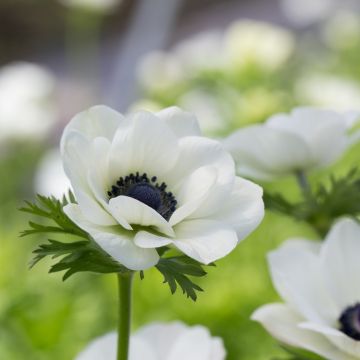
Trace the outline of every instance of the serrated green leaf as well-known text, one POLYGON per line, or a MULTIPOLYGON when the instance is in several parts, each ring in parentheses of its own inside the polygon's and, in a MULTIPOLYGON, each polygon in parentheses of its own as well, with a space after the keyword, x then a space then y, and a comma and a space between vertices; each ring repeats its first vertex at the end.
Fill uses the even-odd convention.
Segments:
POLYGON ((117 262, 104 252, 95 244, 87 240, 70 243, 65 243, 54 240, 49 240, 49 243, 40 245, 33 253, 36 255, 30 265, 32 267, 45 257, 49 256, 54 259, 63 256, 56 264, 52 265, 49 272, 52 273, 62 271, 66 271, 63 278, 65 280, 75 273, 87 271, 98 273, 117 273, 129 271, 127 269, 117 262))
POLYGON ((265 193, 264 200, 267 209, 290 216, 300 221, 305 221, 314 227, 322 237, 326 234, 336 218, 343 216, 348 216, 356 218, 360 215, 360 172, 356 169, 352 169, 346 174, 337 178, 331 175, 327 183, 318 184, 315 190, 307 192, 306 196, 302 201, 295 203, 291 203, 284 198, 281 194, 273 194, 265 193))
POLYGON ((22 237, 39 233, 60 233, 78 236, 83 238, 87 238, 87 233, 81 229, 69 219, 63 210, 63 207, 70 202, 74 201, 74 197, 70 191, 67 199, 65 196, 62 201, 58 200, 53 197, 48 197, 37 195, 36 201, 32 203, 28 201, 25 202, 26 205, 19 210, 49 220, 55 223, 55 226, 31 221, 29 223, 30 229, 25 230, 20 234, 22 237))
POLYGON ((173 295, 176 291, 179 285, 182 291, 186 296, 196 302, 197 296, 196 291, 203 291, 203 289, 193 282, 188 276, 201 277, 207 274, 202 267, 198 262, 186 256, 174 256, 176 257, 162 258, 156 266, 157 269, 161 272, 164 277, 164 283, 168 284, 171 292, 173 295))

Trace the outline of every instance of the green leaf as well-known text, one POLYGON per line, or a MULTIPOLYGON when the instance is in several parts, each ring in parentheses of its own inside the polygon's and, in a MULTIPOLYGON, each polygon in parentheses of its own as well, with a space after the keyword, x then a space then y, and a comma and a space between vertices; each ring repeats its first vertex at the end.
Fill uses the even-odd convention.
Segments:
POLYGON ((202 277, 207 274, 202 267, 198 262, 186 256, 173 256, 175 257, 161 258, 156 267, 162 274, 164 277, 164 283, 168 283, 171 293, 174 294, 179 285, 185 295, 189 298, 196 302, 197 296, 196 291, 203 291, 203 289, 193 282, 191 280, 188 276, 198 277, 202 277))
POLYGON ((19 209, 21 211, 44 218, 48 221, 50 221, 54 224, 51 225, 30 221, 29 224, 30 229, 25 230, 21 234, 21 236, 26 236, 39 233, 58 233, 74 235, 84 238, 88 237, 87 233, 81 229, 69 219, 63 210, 63 207, 69 203, 75 202, 73 194, 69 192, 68 198, 64 196, 61 202, 54 197, 48 197, 37 195, 36 201, 32 203, 28 201, 25 202, 26 206, 19 209))
POLYGON ((315 190, 307 192, 306 196, 302 201, 295 203, 291 203, 284 198, 281 194, 272 194, 266 193, 264 197, 265 204, 267 209, 285 214, 298 220, 307 222, 315 228, 321 236, 326 234, 335 220, 342 216, 348 216, 356 218, 360 215, 360 172, 356 169, 351 169, 348 173, 339 177, 331 176, 326 183, 318 184, 315 190))
POLYGON ((19 210, 39 217, 45 219, 47 224, 31 221, 29 223, 30 228, 22 232, 20 236, 26 236, 34 234, 51 233, 73 235, 83 238, 81 241, 71 242, 63 242, 55 240, 49 240, 49 243, 41 244, 33 253, 35 255, 29 266, 32 267, 49 255, 53 259, 62 257, 56 264, 52 265, 49 272, 54 272, 65 271, 63 279, 65 280, 75 273, 87 271, 99 273, 116 273, 130 271, 114 260, 97 245, 86 232, 81 229, 69 219, 63 210, 64 205, 76 202, 73 194, 69 191, 68 197, 64 196, 61 201, 53 197, 46 197, 38 195, 35 203, 26 202, 26 206, 19 210))
POLYGON ((33 253, 36 255, 30 265, 32 267, 47 256, 49 256, 53 259, 63 256, 56 264, 52 265, 49 272, 52 273, 62 271, 66 271, 62 279, 65 280, 75 273, 79 272, 112 273, 128 272, 130 271, 114 260, 94 243, 88 240, 69 243, 66 243, 54 240, 49 240, 49 243, 41 244, 33 253))

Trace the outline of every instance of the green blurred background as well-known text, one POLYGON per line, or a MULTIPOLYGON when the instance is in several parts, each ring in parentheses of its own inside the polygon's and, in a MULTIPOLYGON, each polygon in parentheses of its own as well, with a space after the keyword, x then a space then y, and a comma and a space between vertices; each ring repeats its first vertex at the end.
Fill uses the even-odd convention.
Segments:
MULTIPOLYGON (((56 150, 62 128, 73 114, 91 104, 104 103, 123 111, 136 108, 155 109, 176 104, 196 113, 206 134, 221 137, 242 126, 263 121, 273 113, 286 111, 299 104, 333 108, 339 111, 360 110, 360 75, 359 71, 360 39, 359 6, 351 1, 325 1, 321 10, 313 4, 302 4, 307 10, 289 7, 289 1, 224 1, 221 5, 214 1, 118 1, 115 7, 100 9, 65 6, 57 1, 1 0, 0 8, 0 239, 0 360, 71 360, 90 340, 116 327, 116 278, 112 275, 100 276, 87 273, 79 274, 62 283, 61 274, 47 274, 51 261, 46 259, 29 272, 28 266, 32 251, 44 238, 19 238, 19 232, 25 228, 29 217, 17 211, 24 199, 33 199, 36 192, 61 194, 67 187, 56 150), (230 61, 224 61, 223 54, 233 54, 230 61), (217 28, 215 37, 202 36, 198 34, 213 34, 217 28), (235 32, 233 23, 242 24, 235 32), (271 40, 265 36, 275 30, 271 40), (274 58, 275 66, 266 66, 274 58)), ((262 225, 231 254, 217 263, 199 283, 205 290, 194 303, 179 292, 172 296, 157 270, 145 271, 145 280, 135 279, 133 329, 152 321, 181 320, 189 324, 203 324, 224 340, 229 360, 261 360, 287 357, 279 345, 257 324, 251 322, 248 317, 259 305, 278 300, 267 271, 265 256, 287 238, 297 236, 316 238, 316 233, 307 225, 268 211, 262 225)), ((309 180, 314 185, 331 173, 344 174, 360 162, 360 145, 355 145, 331 168, 312 175, 309 180)), ((294 178, 288 178, 272 183, 262 184, 269 192, 280 192, 291 201, 301 196, 294 178)))

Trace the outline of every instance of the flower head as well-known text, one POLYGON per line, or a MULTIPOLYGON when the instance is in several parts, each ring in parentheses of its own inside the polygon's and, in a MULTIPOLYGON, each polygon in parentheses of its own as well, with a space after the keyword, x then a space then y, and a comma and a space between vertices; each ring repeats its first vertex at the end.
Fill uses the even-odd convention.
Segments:
POLYGON ((207 264, 226 255, 259 224, 263 216, 262 188, 235 175, 235 167, 232 159, 219 142, 201 137, 196 119, 192 114, 184 112, 177 108, 169 108, 157 113, 137 112, 126 117, 104 106, 97 106, 76 116, 65 129, 61 142, 61 147, 64 169, 71 182, 78 204, 70 204, 63 208, 68 217, 81 228, 90 234, 94 241, 116 260, 131 270, 141 270, 155 265, 160 258, 155 248, 172 246, 199 262, 207 264))
POLYGON ((55 86, 55 82, 51 74, 39 65, 23 62, 8 64, 0 69, 0 140, 12 140, 16 139, 27 140, 36 140, 41 139, 46 136, 56 120, 53 98, 55 86))
POLYGON ((249 20, 247 21, 237 21, 232 24, 225 34, 225 52, 229 64, 237 68, 253 64, 264 70, 272 71, 277 69, 285 63, 293 53, 295 43, 293 36, 289 31, 271 24, 249 20))
POLYGON ((332 111, 310 108, 298 108, 292 111, 290 115, 284 114, 275 115, 268 119, 266 123, 243 128, 228 137, 225 141, 225 146, 235 159, 240 174, 258 179, 268 180, 300 171, 310 170, 328 165, 337 159, 346 149, 350 145, 351 141, 347 134, 348 126, 348 114, 343 115, 332 111))
POLYGON ((277 290, 284 300, 286 304, 271 304, 263 306, 252 315, 253 319, 260 322, 274 337, 284 344, 313 352, 330 360, 349 360, 360 359, 360 264, 358 259, 360 251, 360 225, 355 221, 348 219, 343 219, 333 226, 323 244, 307 240, 297 239, 289 240, 279 249, 271 253, 268 258, 273 282, 277 290))
POLYGON ((62 196, 68 192, 71 187, 69 180, 64 172, 62 165, 62 161, 60 153, 58 149, 51 149, 45 153, 40 162, 37 168, 35 176, 35 191, 40 194, 47 196, 54 196, 57 198, 62 198, 62 196))
MULTIPOLYGON (((181 360, 185 359, 190 360, 224 360, 226 353, 223 344, 222 339, 217 337, 212 337, 208 330, 202 326, 195 326, 191 327, 179 322, 168 323, 170 324, 154 323, 146 326, 139 330, 131 337, 130 344, 130 351, 129 360, 181 360)), ((76 360, 116 360, 116 355, 117 333, 109 333, 93 341, 83 352, 79 354, 76 360)))

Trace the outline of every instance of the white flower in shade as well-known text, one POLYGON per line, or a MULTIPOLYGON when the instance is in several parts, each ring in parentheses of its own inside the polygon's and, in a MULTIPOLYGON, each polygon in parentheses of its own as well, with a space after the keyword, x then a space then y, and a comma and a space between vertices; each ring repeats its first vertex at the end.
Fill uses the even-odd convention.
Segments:
POLYGON ((301 171, 306 171, 328 165, 337 159, 351 143, 350 138, 347 133, 348 124, 349 120, 347 114, 343 115, 332 111, 310 108, 296 108, 289 114, 280 114, 272 116, 265 124, 251 126, 238 130, 227 138, 224 143, 226 148, 233 156, 237 164, 239 174, 263 180, 270 180, 274 178, 291 174, 301 171))
POLYGON ((148 54, 141 60, 137 66, 137 77, 141 87, 148 91, 159 92, 180 84, 184 78, 184 74, 182 66, 178 59, 170 53, 168 53, 161 51, 153 51, 148 54))
POLYGON ((174 47, 173 52, 174 56, 179 59, 183 66, 185 73, 190 72, 196 73, 201 71, 219 69, 224 66, 224 44, 222 31, 217 30, 211 30, 202 32, 182 41, 174 47))
POLYGON ((225 34, 224 44, 227 60, 232 67, 241 68, 250 64, 254 64, 265 70, 276 70, 286 62, 293 53, 295 44, 293 35, 289 31, 271 24, 247 20, 249 21, 239 21, 232 24, 225 34))
POLYGON ((257 310, 252 316, 253 320, 260 322, 270 334, 282 343, 292 347, 304 349, 317 354, 329 360, 353 360, 360 359, 360 264, 359 260, 360 246, 360 225, 355 221, 348 219, 343 219, 334 225, 322 244, 300 239, 289 240, 279 249, 270 253, 268 258, 273 282, 275 287, 285 302, 265 305, 257 310))
MULTIPOLYGON (((200 326, 194 326, 190 327, 180 322, 167 323, 169 324, 157 323, 150 324, 144 327, 131 336, 129 353, 129 360, 212 360, 224 360, 226 355, 222 340, 220 337, 212 337, 207 328, 200 326)), ((76 360, 116 360, 117 333, 110 333, 93 341, 83 352, 79 354, 76 360)))
POLYGON ((65 173, 62 165, 62 161, 60 153, 58 149, 52 149, 45 153, 38 166, 35 176, 35 191, 39 194, 47 196, 54 196, 57 198, 62 198, 63 195, 68 193, 71 187, 70 182, 65 173))
POLYGON ((336 50, 356 49, 358 45, 358 35, 360 31, 360 18, 357 12, 349 9, 347 10, 342 10, 335 13, 334 16, 329 19, 325 25, 323 32, 323 36, 328 46, 336 50))
POLYGON ((22 62, 8 64, 0 69, 0 141, 19 139, 22 140, 41 140, 46 136, 54 124, 56 119, 56 115, 53 98, 55 87, 55 81, 51 74, 46 70, 40 66, 34 64, 22 62))
POLYGON ((349 109, 355 109, 360 110, 360 87, 357 82, 348 79, 333 75, 309 74, 299 79, 295 86, 296 95, 300 102, 326 108, 330 108, 339 111, 346 111, 349 109))
POLYGON ((219 103, 219 99, 214 95, 201 90, 194 89, 194 90, 188 92, 179 98, 178 102, 181 107, 193 113, 197 116, 201 130, 206 134, 215 134, 230 125, 224 119, 221 115, 222 111, 221 107, 219 103))
POLYGON ((78 115, 66 126, 61 142, 61 148, 64 167, 72 185, 78 204, 67 205, 63 210, 77 225, 89 233, 98 244, 115 259, 128 268, 134 270, 146 269, 156 264, 159 258, 156 248, 164 246, 173 246, 197 261, 207 264, 223 257, 235 248, 239 241, 256 228, 263 216, 262 188, 235 175, 235 168, 233 160, 220 143, 200 136, 198 124, 194 116, 174 107, 165 109, 156 113, 138 112, 125 117, 111 109, 103 106, 96 106, 78 115))
POLYGON ((122 2, 122 0, 58 0, 64 5, 70 7, 78 8, 87 10, 91 11, 102 12, 109 12, 113 10, 118 4, 122 2))

